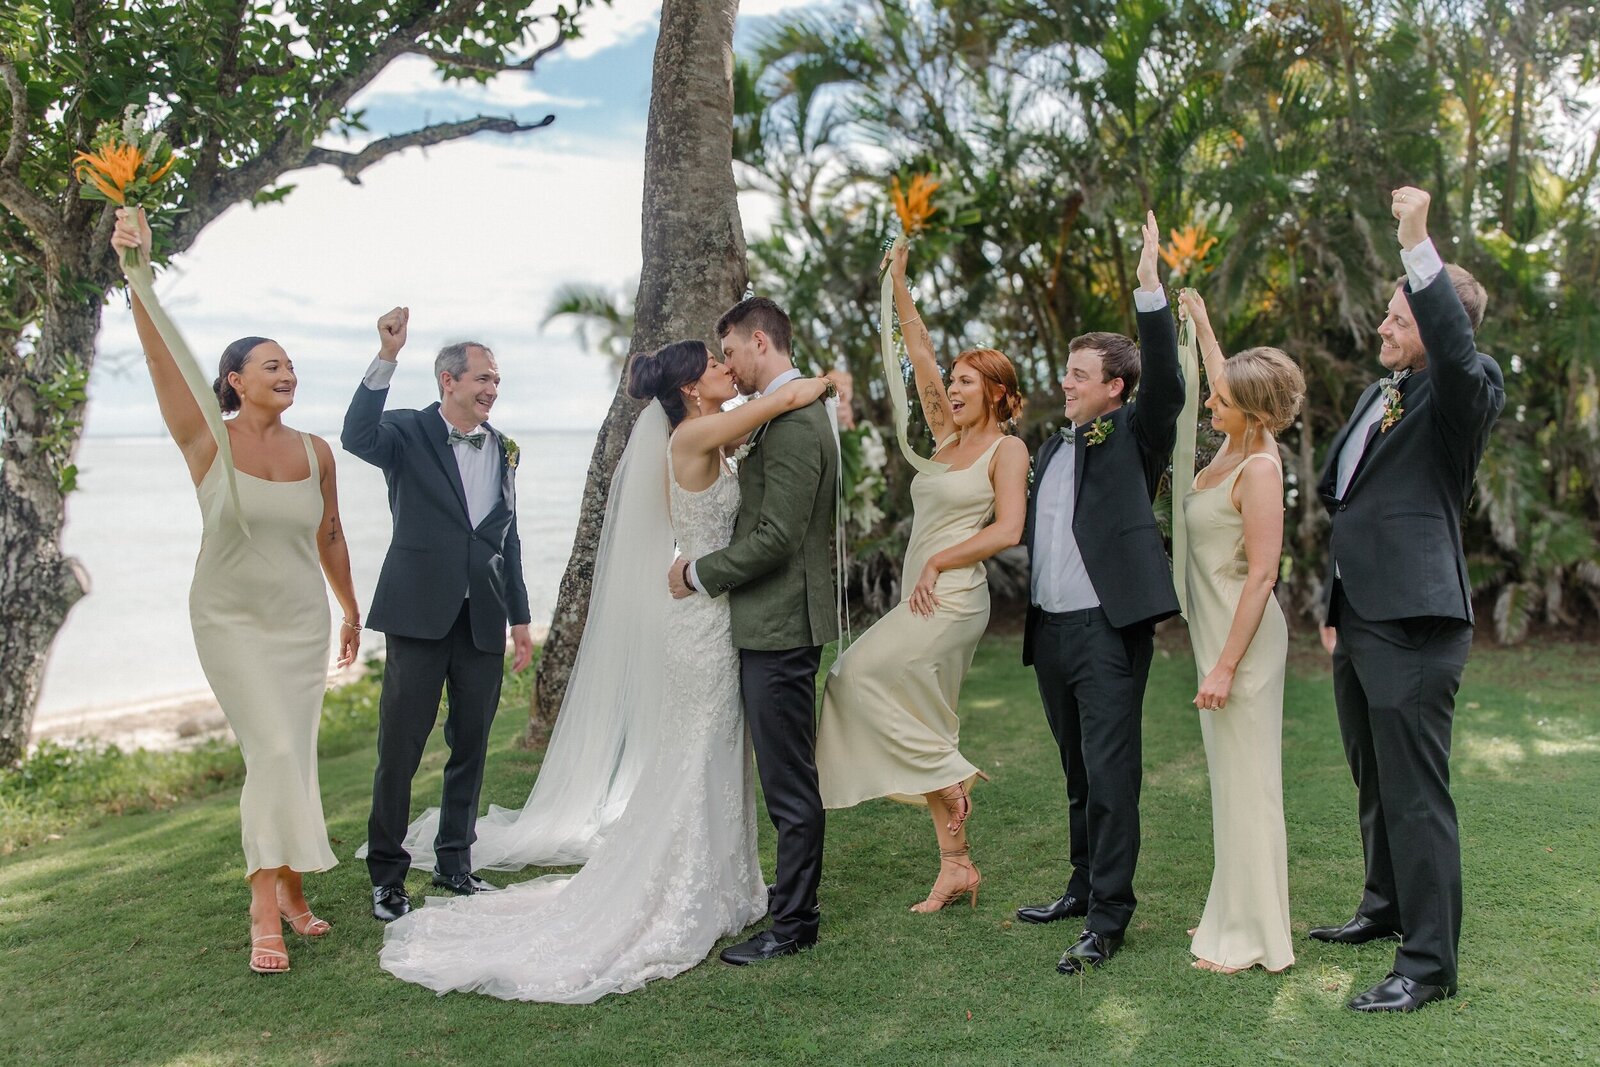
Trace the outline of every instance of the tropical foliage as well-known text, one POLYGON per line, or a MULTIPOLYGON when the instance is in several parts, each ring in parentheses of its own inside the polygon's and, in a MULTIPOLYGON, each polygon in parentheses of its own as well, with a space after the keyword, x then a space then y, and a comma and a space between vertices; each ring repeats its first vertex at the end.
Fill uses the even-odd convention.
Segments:
MULTIPOLYGON (((1301 0, 1269 4, 1220 0, 876 0, 787 19, 765 33, 737 71, 736 153, 745 185, 773 198, 774 225, 750 244, 754 285, 791 308, 801 360, 848 367, 859 383, 877 381, 874 322, 881 241, 896 225, 888 188, 930 173, 973 210, 916 238, 911 263, 919 305, 947 359, 966 346, 991 343, 1014 358, 1032 405, 1024 431, 1034 444, 1061 416, 1056 386, 1070 337, 1100 328, 1130 332, 1139 219, 1152 207, 1171 236, 1166 263, 1207 295, 1227 347, 1276 343, 1305 365, 1311 390, 1304 418, 1284 435, 1290 482, 1283 597, 1306 613, 1321 595, 1326 521, 1311 488, 1326 445, 1377 370, 1375 330, 1400 267, 1387 208, 1390 188, 1413 183, 1434 191, 1433 233, 1444 254, 1476 272, 1492 296, 1480 343, 1507 371, 1509 402, 1482 468, 1467 535, 1475 589, 1502 639, 1517 640, 1533 625, 1593 619, 1600 607, 1600 344, 1600 226, 1596 213, 1600 139, 1595 132, 1596 16, 1587 4, 1490 0, 1301 0)), ((903 464, 892 463, 880 532, 897 528, 907 513, 903 464)), ((890 426, 881 383, 856 390, 860 417, 890 426)))

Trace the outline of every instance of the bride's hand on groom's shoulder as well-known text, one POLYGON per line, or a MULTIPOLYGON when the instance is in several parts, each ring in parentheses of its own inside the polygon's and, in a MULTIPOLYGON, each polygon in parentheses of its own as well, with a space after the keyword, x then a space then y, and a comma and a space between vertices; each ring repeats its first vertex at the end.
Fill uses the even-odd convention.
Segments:
POLYGON ((792 410, 807 406, 823 396, 834 386, 831 380, 825 377, 795 379, 779 388, 776 395, 782 397, 786 406, 792 410))

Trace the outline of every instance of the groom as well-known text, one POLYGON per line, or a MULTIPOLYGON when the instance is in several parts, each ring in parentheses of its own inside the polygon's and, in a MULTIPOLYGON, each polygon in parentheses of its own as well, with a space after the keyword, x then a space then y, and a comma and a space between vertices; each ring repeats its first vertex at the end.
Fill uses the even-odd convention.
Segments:
MULTIPOLYGON (((700 590, 714 596, 729 594, 733 642, 740 651, 743 701, 768 812, 777 832, 777 873, 771 897, 772 928, 721 952, 722 961, 740 966, 792 954, 817 942, 820 915, 817 900, 823 848, 824 813, 815 764, 816 679, 823 645, 839 637, 831 539, 834 532, 838 450, 827 410, 822 401, 779 416, 755 432, 738 470, 742 501, 729 547, 693 561, 677 560, 668 575, 672 593, 679 599, 700 590)), ((722 316, 715 329, 742 394, 765 394, 800 376, 790 360, 791 326, 787 315, 770 299, 748 297, 722 316)))
POLYGON ((501 381, 492 351, 473 341, 449 345, 440 351, 434 367, 441 400, 424 409, 384 411, 388 388, 407 337, 409 309, 395 308, 379 320, 380 350, 357 389, 346 416, 341 439, 344 449, 384 470, 393 521, 393 536, 371 604, 368 627, 386 633, 386 662, 379 708, 378 757, 367 837, 374 918, 390 922, 412 910, 403 882, 411 860, 404 847, 413 778, 438 713, 441 689, 448 688, 448 712, 444 729, 451 753, 445 769, 432 884, 463 895, 496 888, 472 875, 470 858, 489 731, 500 695, 508 618, 515 648, 514 671, 521 671, 531 662, 530 609, 522 574, 514 492, 515 446, 486 423, 501 381))
POLYGON ((1152 657, 1154 623, 1179 612, 1167 556, 1151 504, 1170 460, 1184 400, 1175 328, 1157 272, 1159 233, 1152 212, 1147 217, 1135 299, 1141 344, 1119 334, 1093 333, 1072 339, 1062 387, 1071 431, 1051 437, 1040 447, 1024 533, 1030 555, 1031 595, 1024 636, 1023 663, 1034 666, 1048 721, 1058 747, 1067 782, 1071 876, 1062 897, 1050 903, 1016 910, 1018 919, 1036 924, 1083 916, 1083 931, 1058 962, 1057 972, 1071 974, 1102 966, 1120 947, 1135 906, 1133 880, 1138 854, 1142 703, 1152 657))
POLYGON ((1332 581, 1328 582, 1325 641, 1332 645, 1336 705, 1342 738, 1356 786, 1366 871, 1364 896, 1354 917, 1342 925, 1310 929, 1313 940, 1349 945, 1400 937, 1390 974, 1348 1004, 1362 1012, 1410 1011, 1455 994, 1462 890, 1457 819, 1449 788, 1449 760, 1455 695, 1471 643, 1474 618, 1460 529, 1479 461, 1506 399, 1502 371, 1474 342, 1486 302, 1485 290, 1466 270, 1443 263, 1426 230, 1429 193, 1404 187, 1390 195, 1406 276, 1397 283, 1381 326, 1379 361, 1392 374, 1369 387, 1331 448, 1317 489, 1331 517, 1332 581))

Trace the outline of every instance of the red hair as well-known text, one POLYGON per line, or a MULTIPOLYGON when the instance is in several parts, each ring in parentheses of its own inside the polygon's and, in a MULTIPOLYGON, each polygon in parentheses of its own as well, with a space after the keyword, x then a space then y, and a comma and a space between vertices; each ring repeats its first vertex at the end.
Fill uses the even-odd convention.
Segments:
POLYGON ((977 348, 964 351, 957 356, 952 366, 952 376, 956 367, 965 361, 985 383, 984 393, 987 411, 1002 425, 1013 422, 1021 416, 1024 404, 1014 367, 1009 358, 999 351, 991 348, 977 348))

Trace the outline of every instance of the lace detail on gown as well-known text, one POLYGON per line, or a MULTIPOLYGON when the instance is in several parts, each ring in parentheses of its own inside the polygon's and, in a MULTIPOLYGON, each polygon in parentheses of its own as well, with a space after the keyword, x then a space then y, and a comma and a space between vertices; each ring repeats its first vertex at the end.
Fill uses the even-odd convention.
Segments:
MULTIPOLYGON (((697 595, 673 602, 668 612, 665 683, 659 706, 660 743, 645 767, 625 809, 578 874, 544 876, 494 892, 462 898, 437 898, 386 928, 380 964, 394 975, 439 991, 469 990, 508 999, 579 1003, 638 988, 651 979, 674 976, 702 961, 719 938, 738 932, 766 914, 766 894, 757 856, 752 763, 741 708, 737 652, 733 649, 727 599, 697 595)), ((738 481, 725 471, 709 489, 693 494, 671 482, 669 493, 675 534, 683 554, 693 558, 728 545, 739 503, 738 481)), ((660 590, 639 593, 667 597, 664 575, 660 590)))

